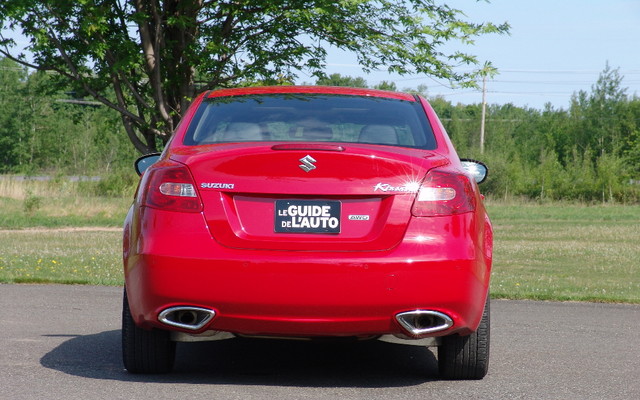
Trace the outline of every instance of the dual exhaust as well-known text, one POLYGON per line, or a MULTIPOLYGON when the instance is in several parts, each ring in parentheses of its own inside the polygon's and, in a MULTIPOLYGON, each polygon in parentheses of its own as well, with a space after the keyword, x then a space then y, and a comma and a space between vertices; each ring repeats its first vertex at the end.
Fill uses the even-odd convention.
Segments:
POLYGON ((180 328, 196 331, 202 328, 213 319, 216 314, 215 311, 205 308, 186 306, 180 306, 176 307, 173 307, 163 310, 158 317, 161 322, 167 325, 180 328))
MULTIPOLYGON (((395 317, 398 323, 409 333, 413 336, 417 337, 445 330, 453 326, 453 320, 447 315, 438 311, 424 310, 414 310, 397 314, 395 317)), ((159 320, 166 325, 194 331, 200 330, 208 324, 216 315, 215 311, 206 308, 187 306, 170 307, 162 311, 159 315, 159 320)))
POLYGON ((403 328, 413 336, 420 336, 445 330, 453 326, 453 320, 447 315, 438 311, 424 310, 414 310, 397 314, 396 319, 403 328))

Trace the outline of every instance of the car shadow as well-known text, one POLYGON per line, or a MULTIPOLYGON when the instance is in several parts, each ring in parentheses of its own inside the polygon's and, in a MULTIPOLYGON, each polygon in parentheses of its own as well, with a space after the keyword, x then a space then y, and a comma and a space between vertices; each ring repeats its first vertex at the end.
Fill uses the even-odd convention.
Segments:
POLYGON ((257 339, 234 339, 215 342, 178 343, 175 370, 169 374, 151 375, 137 375, 126 373, 121 362, 120 330, 114 330, 91 335, 76 336, 64 342, 42 357, 40 361, 42 366, 72 375, 95 379, 144 382, 257 385, 303 387, 359 387, 366 388, 411 386, 438 379, 437 361, 433 353, 427 348, 370 341, 364 342, 323 341, 319 342, 257 339))

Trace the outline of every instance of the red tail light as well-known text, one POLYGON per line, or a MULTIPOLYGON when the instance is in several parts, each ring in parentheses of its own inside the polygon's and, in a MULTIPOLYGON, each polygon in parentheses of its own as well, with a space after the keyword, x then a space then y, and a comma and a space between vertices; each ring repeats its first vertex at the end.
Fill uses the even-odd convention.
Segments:
POLYGON ((433 170, 428 173, 417 194, 412 210, 412 214, 417 217, 424 217, 441 216, 466 213, 474 210, 476 206, 476 199, 471 180, 466 175, 459 173, 455 173, 438 170, 433 170))
POLYGON ((148 169, 145 173, 141 185, 142 190, 139 193, 138 200, 141 205, 164 210, 195 213, 202 211, 202 204, 196 189, 196 184, 186 166, 170 162, 165 162, 148 169))

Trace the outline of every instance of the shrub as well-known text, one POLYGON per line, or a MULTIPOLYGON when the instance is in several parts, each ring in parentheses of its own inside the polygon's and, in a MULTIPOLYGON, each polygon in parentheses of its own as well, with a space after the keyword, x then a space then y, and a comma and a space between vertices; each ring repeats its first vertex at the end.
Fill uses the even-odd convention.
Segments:
POLYGON ((34 195, 32 191, 27 191, 26 196, 23 202, 23 208, 24 212, 30 215, 34 214, 41 207, 42 203, 42 197, 34 195))
POLYGON ((79 183, 78 189, 80 193, 90 196, 119 197, 125 197, 132 196, 135 191, 138 182, 138 178, 134 171, 126 171, 123 170, 111 173, 103 177, 97 181, 84 181, 79 183))

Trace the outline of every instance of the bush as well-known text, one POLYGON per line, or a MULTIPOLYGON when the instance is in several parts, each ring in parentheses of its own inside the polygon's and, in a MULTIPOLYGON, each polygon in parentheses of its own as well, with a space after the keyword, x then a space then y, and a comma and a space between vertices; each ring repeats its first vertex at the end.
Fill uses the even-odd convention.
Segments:
POLYGON ((90 196, 113 197, 126 197, 133 196, 139 180, 137 175, 133 170, 129 171, 122 170, 108 174, 97 181, 84 181, 79 183, 78 189, 80 193, 90 196))
POLYGON ((27 191, 26 196, 23 203, 23 209, 26 214, 33 215, 41 207, 42 203, 42 197, 34 195, 32 191, 27 191))

